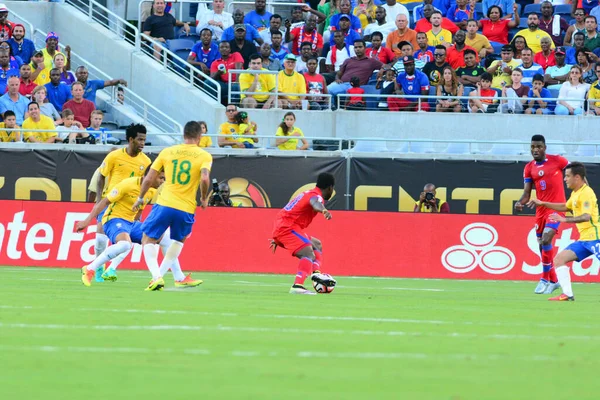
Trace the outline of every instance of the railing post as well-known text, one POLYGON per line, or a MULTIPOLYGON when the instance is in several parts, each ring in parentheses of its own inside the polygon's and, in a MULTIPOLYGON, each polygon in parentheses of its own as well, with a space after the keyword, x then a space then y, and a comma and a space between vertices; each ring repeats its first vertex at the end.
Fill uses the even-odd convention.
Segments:
POLYGON ((91 0, 88 5, 88 18, 91 20, 93 20, 93 3, 91 0))

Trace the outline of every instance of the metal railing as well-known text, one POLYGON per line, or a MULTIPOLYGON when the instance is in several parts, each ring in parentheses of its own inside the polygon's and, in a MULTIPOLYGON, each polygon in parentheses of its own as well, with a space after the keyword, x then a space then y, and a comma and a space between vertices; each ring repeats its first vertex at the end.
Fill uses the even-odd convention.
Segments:
MULTIPOLYGON (((121 130, 119 131, 109 130, 101 127, 100 130, 95 130, 91 131, 84 129, 73 129, 57 126, 57 129, 50 130, 46 129, 1 128, 0 131, 10 133, 15 132, 19 133, 19 139, 16 143, 30 143, 24 140, 25 134, 34 133, 53 133, 58 137, 62 134, 66 134, 79 133, 94 136, 98 135, 101 138, 94 144, 103 145, 112 145, 112 143, 107 143, 108 135, 115 136, 124 136, 125 131, 121 130)), ((35 143, 31 142, 30 144, 44 143, 46 142, 39 142, 35 143)), ((76 144, 74 143, 63 143, 66 144, 76 144)))
MULTIPOLYGON (((301 5, 295 0, 290 0, 289 2, 281 1, 266 1, 266 10, 272 13, 275 13, 275 7, 287 7, 292 8, 301 5)), ((227 3, 226 11, 231 13, 235 10, 236 6, 246 6, 254 8, 256 2, 252 1, 243 1, 235 0, 227 3)))
POLYGON ((29 40, 33 40, 34 34, 34 29, 33 24, 32 24, 24 18, 17 13, 12 10, 10 12, 10 20, 13 22, 18 22, 25 26, 27 28, 26 35, 25 37, 31 39, 29 40))

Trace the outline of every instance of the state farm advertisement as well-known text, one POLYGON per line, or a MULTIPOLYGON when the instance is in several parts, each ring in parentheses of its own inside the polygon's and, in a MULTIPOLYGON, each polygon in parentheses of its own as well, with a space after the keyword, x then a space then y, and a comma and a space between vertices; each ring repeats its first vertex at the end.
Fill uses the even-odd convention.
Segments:
MULTIPOLYGON (((533 225, 535 218, 514 216, 446 215, 345 211, 334 211, 332 220, 327 221, 319 214, 306 232, 320 239, 324 246, 323 271, 336 275, 432 278, 524 280, 538 280, 542 269, 533 225)), ((274 256, 269 250, 269 238, 278 209, 212 208, 205 210, 198 209, 192 234, 185 243, 180 260, 185 271, 216 271, 294 274, 297 262, 285 249, 278 249, 274 256)), ((94 257, 95 226, 90 226, 86 232, 74 232, 75 222, 83 219, 92 208, 92 204, 54 202, 16 201, 0 201, 0 266, 34 266, 78 268, 90 262, 94 257)), ((583 282, 597 282, 600 265, 600 261, 594 257, 573 265, 573 280, 583 282)), ((577 238, 576 226, 568 224, 561 227, 554 244, 556 250, 561 251, 577 238)), ((136 246, 120 269, 145 269, 140 245, 136 246)))

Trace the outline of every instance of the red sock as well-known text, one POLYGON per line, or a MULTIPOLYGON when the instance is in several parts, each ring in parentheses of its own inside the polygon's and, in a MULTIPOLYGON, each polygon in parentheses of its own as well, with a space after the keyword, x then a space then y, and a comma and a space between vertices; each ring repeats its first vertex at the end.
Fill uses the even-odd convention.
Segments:
POLYGON ((318 250, 314 250, 315 257, 315 261, 313 263, 312 272, 318 271, 321 272, 322 270, 323 261, 323 257, 322 252, 318 250))
POLYGON ((300 261, 298 267, 298 271, 295 277, 294 285, 304 285, 304 282, 308 275, 310 275, 313 268, 313 261, 308 258, 300 258, 300 261))
POLYGON ((542 256, 543 274, 542 278, 548 281, 557 282, 557 278, 556 273, 553 267, 554 249, 550 243, 549 245, 542 246, 542 256))

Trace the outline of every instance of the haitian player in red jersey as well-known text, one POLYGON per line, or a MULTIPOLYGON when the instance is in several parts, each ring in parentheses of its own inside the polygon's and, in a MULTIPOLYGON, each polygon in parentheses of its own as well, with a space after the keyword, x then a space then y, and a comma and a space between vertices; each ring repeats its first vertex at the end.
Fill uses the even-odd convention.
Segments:
POLYGON ((271 244, 273 254, 278 246, 287 249, 295 257, 300 259, 294 283, 290 290, 290 294, 303 294, 312 295, 316 294, 304 288, 305 279, 310 275, 312 280, 327 286, 335 286, 336 281, 328 275, 321 274, 320 270, 322 266, 322 244, 318 239, 303 232, 310 224, 315 216, 320 212, 328 221, 332 217, 330 212, 326 209, 324 203, 332 197, 334 189, 335 180, 333 175, 328 173, 320 173, 314 189, 301 193, 288 203, 278 214, 275 222, 271 244))
MULTIPOLYGON (((531 140, 531 153, 534 160, 525 165, 524 174, 524 192, 520 199, 515 205, 516 211, 522 211, 524 205, 530 201, 532 186, 535 185, 537 199, 544 202, 557 203, 566 203, 563 179, 563 171, 569 162, 563 157, 556 155, 547 155, 545 139, 543 135, 534 135, 531 140)), ((538 294, 550 294, 560 286, 553 266, 554 252, 552 241, 558 229, 559 223, 549 218, 555 211, 539 205, 536 209, 536 233, 540 247, 543 269, 543 275, 534 292, 538 294)))

